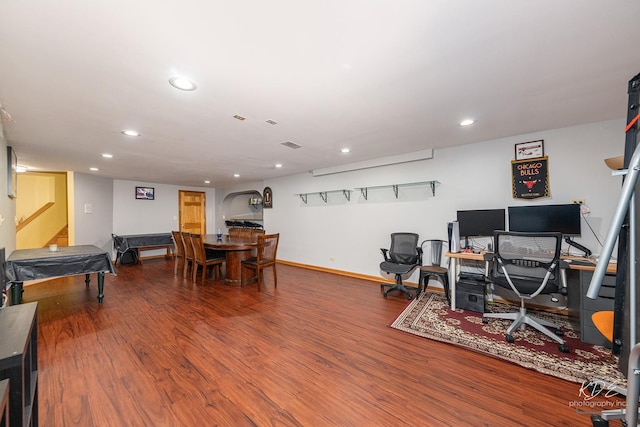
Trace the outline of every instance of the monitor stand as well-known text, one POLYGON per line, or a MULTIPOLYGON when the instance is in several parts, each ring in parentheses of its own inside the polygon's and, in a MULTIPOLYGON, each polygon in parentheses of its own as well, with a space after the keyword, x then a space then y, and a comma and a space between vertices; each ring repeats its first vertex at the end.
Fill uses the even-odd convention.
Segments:
POLYGON ((574 247, 584 252, 585 253, 585 257, 589 257, 593 253, 589 249, 582 245, 572 240, 571 239, 570 237, 566 236, 564 238, 565 242, 574 247))
POLYGON ((469 245, 469 241, 468 236, 465 236, 465 242, 464 249, 468 250, 471 249, 472 249, 469 245))

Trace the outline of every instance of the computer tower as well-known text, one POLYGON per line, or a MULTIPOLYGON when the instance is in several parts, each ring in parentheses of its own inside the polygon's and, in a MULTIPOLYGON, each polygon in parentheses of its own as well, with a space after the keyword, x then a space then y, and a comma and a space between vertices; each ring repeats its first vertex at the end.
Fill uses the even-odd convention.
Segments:
POLYGON ((458 221, 448 222, 448 232, 449 252, 456 253, 460 252, 460 240, 459 225, 458 221))

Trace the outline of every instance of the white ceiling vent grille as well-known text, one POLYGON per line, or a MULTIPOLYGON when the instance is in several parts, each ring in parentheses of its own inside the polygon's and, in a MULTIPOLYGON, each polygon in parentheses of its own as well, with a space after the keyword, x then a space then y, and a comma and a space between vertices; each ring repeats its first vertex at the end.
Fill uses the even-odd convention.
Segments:
POLYGON ((291 141, 285 141, 280 144, 290 148, 295 149, 301 148, 302 146, 295 143, 291 141))

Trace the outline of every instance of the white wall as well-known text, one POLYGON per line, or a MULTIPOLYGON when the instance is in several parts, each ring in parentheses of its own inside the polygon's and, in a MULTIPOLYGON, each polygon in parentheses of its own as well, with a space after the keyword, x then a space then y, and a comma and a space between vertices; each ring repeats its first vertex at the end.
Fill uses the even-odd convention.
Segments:
MULTIPOLYGON (((621 178, 612 176, 602 159, 624 154, 624 120, 615 120, 582 126, 546 131, 447 149, 436 150, 434 159, 319 177, 305 174, 264 181, 273 191, 273 209, 264 209, 265 229, 282 234, 277 258, 295 262, 375 276, 381 275, 378 267, 382 257, 379 248, 388 248, 391 231, 409 231, 419 233, 421 238, 446 238, 446 223, 456 218, 457 209, 505 208, 510 205, 567 203, 574 198, 583 198, 591 212, 586 218, 602 242, 619 196, 621 178), (544 139, 545 154, 549 157, 549 176, 551 197, 534 201, 516 201, 511 196, 511 162, 514 158, 514 143, 544 139), (340 193, 330 194, 328 203, 322 202, 318 196, 309 194, 306 206, 295 194, 438 179, 435 198, 426 187, 402 187, 396 200, 391 189, 369 190, 369 201, 358 192, 353 192, 349 202, 340 193)), ((583 220, 582 237, 575 239, 597 254, 602 248, 583 220)), ((417 281, 417 272, 410 280, 417 281)))
POLYGON ((7 178, 8 174, 7 165, 7 144, 2 125, 2 121, 0 119, 0 211, 0 248, 5 247, 5 257, 9 256, 16 246, 16 226, 15 222, 16 212, 16 205, 15 200, 8 197, 7 190, 7 178))
POLYGON ((70 222, 73 217, 73 245, 95 245, 107 251, 111 250, 111 232, 113 220, 113 180, 94 175, 75 172, 72 181, 73 196, 69 202, 70 222))
POLYGON ((179 229, 178 222, 179 213, 178 196, 178 190, 197 191, 206 192, 206 219, 207 233, 214 234, 216 230, 214 221, 216 201, 216 190, 212 188, 188 187, 137 181, 113 180, 113 233, 122 235, 131 234, 161 233, 179 229), (135 186, 151 187, 155 188, 155 200, 135 200, 135 186))

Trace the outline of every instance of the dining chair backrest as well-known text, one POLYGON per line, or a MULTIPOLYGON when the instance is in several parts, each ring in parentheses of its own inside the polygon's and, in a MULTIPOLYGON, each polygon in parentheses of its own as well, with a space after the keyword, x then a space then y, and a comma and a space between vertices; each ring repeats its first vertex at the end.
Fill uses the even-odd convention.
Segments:
POLYGON ((262 235, 266 234, 264 229, 258 229, 256 228, 251 230, 251 235, 254 236, 258 235, 262 235))
POLYGON ((206 254, 203 240, 201 235, 197 234, 190 234, 192 244, 194 253, 194 258, 197 262, 202 263, 206 263, 206 254))
POLYGON ((186 259, 193 260, 194 258, 194 251, 191 236, 191 234, 186 232, 181 232, 182 235, 185 247, 185 255, 186 259))
POLYGON ((252 235, 252 229, 248 228, 242 228, 239 233, 239 237, 251 237, 252 235))
POLYGON ((177 256, 180 257, 184 258, 185 254, 185 248, 184 241, 183 241, 181 233, 178 231, 171 231, 177 256))
POLYGON ((229 233, 228 233, 230 237, 237 237, 241 234, 240 233, 241 228, 235 228, 235 227, 229 229, 229 233))
POLYGON ((274 234, 268 234, 258 235, 258 246, 257 255, 258 265, 273 262, 275 263, 276 257, 279 238, 279 233, 274 234))

